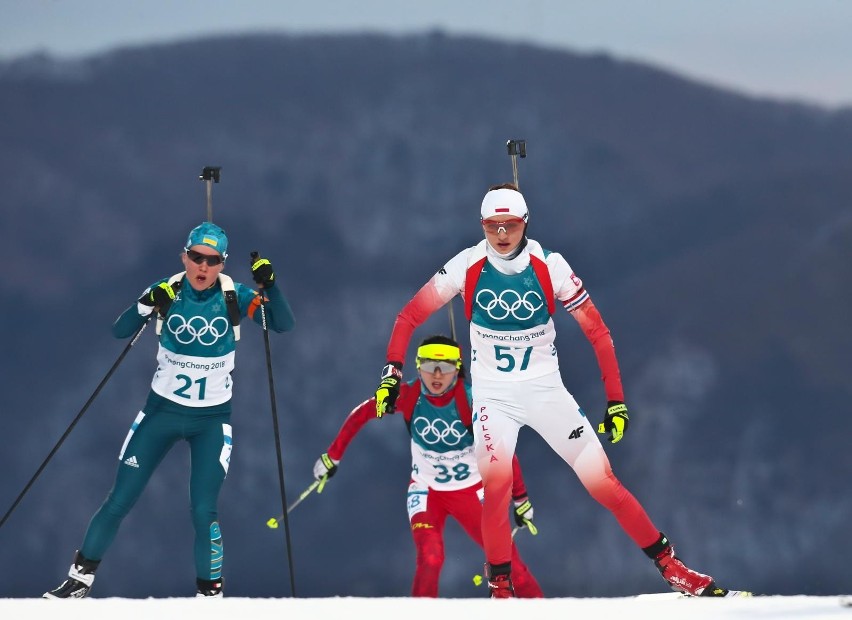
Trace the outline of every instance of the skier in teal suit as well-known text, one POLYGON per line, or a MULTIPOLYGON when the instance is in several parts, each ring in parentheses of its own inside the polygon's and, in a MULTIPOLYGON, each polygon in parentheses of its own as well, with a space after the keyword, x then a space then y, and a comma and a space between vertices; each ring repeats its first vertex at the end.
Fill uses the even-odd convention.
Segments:
POLYGON ((181 258, 185 271, 152 284, 115 322, 112 329, 115 338, 130 338, 155 312, 158 337, 157 367, 146 403, 133 422, 120 451, 118 471, 113 488, 91 520, 65 580, 60 586, 44 594, 45 598, 83 598, 90 592, 98 565, 114 539, 120 525, 139 498, 155 469, 176 442, 183 439, 190 445, 190 504, 195 535, 194 550, 198 596, 222 597, 223 547, 216 502, 229 467, 232 444, 231 415, 232 377, 240 319, 247 317, 262 325, 264 312, 268 330, 280 332, 292 330, 295 321, 289 305, 277 284, 270 260, 253 256, 251 267, 253 278, 263 293, 265 304, 261 312, 261 294, 223 274, 228 244, 226 233, 212 222, 204 222, 190 232, 181 258))

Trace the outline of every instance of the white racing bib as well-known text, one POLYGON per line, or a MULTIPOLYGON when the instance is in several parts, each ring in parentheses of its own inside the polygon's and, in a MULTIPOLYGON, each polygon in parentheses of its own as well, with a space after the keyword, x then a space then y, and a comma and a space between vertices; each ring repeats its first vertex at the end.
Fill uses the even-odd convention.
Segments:
POLYGON ((220 357, 201 357, 178 354, 168 350, 160 344, 157 357, 158 367, 152 381, 151 387, 154 392, 171 401, 189 407, 207 407, 224 403, 231 398, 233 384, 230 373, 234 368, 234 350, 220 357))
POLYGON ((407 494, 407 508, 410 521, 418 514, 427 510, 428 487, 422 486, 416 482, 411 482, 407 494))
POLYGON ((549 320, 546 324, 525 330, 506 332, 490 329, 471 323, 470 328, 471 354, 471 376, 475 378, 500 381, 521 381, 540 377, 558 370, 558 359, 555 344, 555 332, 553 321, 549 320))

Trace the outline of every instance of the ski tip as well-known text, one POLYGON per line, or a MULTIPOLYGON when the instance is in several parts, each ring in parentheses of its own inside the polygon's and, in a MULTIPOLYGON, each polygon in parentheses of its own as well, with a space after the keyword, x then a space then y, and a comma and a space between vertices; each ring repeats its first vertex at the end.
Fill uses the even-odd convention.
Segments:
POLYGON ((719 587, 714 585, 712 588, 706 589, 701 593, 700 597, 705 598, 743 598, 752 597, 753 593, 749 591, 739 590, 731 590, 719 587))
POLYGON ((728 590, 724 597, 725 598, 749 598, 755 596, 754 592, 746 591, 732 590, 728 590))
POLYGON ((276 518, 272 517, 266 523, 269 528, 273 529, 277 529, 278 527, 278 521, 276 518))

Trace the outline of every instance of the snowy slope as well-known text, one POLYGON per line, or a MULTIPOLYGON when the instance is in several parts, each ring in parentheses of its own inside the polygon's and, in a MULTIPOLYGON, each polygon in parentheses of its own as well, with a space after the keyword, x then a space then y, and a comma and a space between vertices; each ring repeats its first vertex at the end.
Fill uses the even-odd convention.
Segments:
POLYGON ((519 617, 554 618, 605 618, 628 617, 632 620, 675 618, 687 620, 716 620, 748 618, 821 619, 839 618, 852 619, 852 607, 841 606, 841 596, 773 596, 726 600, 673 599, 664 595, 637 598, 560 598, 537 600, 500 601, 459 599, 368 598, 227 598, 219 600, 203 600, 184 598, 152 599, 90 599, 68 602, 33 599, 0 599, 0 618, 45 617, 46 610, 51 616, 61 614, 63 620, 145 620, 154 619, 207 620, 213 611, 221 617, 251 618, 255 620, 280 620, 284 618, 380 618, 403 617, 407 620, 433 620, 439 617, 466 617, 493 620, 515 620, 519 617))

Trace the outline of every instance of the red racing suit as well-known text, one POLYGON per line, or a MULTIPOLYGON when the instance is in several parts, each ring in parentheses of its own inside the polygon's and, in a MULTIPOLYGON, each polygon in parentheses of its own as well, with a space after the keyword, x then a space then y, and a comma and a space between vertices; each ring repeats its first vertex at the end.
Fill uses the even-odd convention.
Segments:
MULTIPOLYGON (((394 414, 401 414, 411 437, 412 471, 407 498, 408 511, 416 553, 416 569, 412 587, 412 596, 437 597, 441 570, 445 559, 444 528, 447 517, 453 517, 476 544, 483 549, 481 525, 483 492, 481 479, 473 452, 473 441, 469 387, 460 379, 443 395, 433 396, 422 388, 419 380, 401 384, 394 414)), ((347 417, 326 453, 336 461, 341 460, 349 444, 368 421, 377 419, 375 399, 370 399, 357 406, 347 417)), ((534 598, 543 596, 539 585, 520 557, 516 546, 512 543, 513 584, 518 597, 534 598)), ((512 463, 513 472, 512 497, 516 499, 526 498, 527 492, 516 455, 512 463)))

